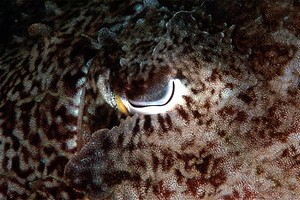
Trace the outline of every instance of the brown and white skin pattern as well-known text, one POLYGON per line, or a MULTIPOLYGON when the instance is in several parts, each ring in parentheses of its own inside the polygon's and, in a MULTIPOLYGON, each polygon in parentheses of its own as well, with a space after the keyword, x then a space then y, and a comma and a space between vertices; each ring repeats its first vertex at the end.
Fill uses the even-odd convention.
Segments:
MULTIPOLYGON (((83 198, 83 194, 66 185, 63 179, 65 165, 70 158, 91 134, 90 133, 102 128, 109 128, 118 125, 120 114, 105 103, 98 92, 88 83, 89 66, 88 62, 98 51, 92 44, 89 35, 96 35, 105 15, 103 5, 96 2, 75 2, 73 7, 69 6, 58 9, 58 13, 40 21, 44 23, 35 23, 28 28, 28 37, 20 44, 14 44, 14 48, 7 49, 0 59, 0 189, 0 199, 78 199, 83 198)), ((106 11, 108 16, 110 11, 106 11)))
POLYGON ((88 4, 65 7, 56 12, 56 16, 49 19, 50 28, 42 22, 35 24, 28 29, 31 36, 18 46, 7 51, 0 59, 0 199, 82 199, 85 195, 91 199, 297 199, 300 195, 300 24, 300 1, 274 1, 264 0, 259 2, 247 1, 169 1, 142 0, 138 1, 92 1, 88 4), (126 117, 109 106, 101 95, 99 80, 107 78, 111 89, 117 94, 125 93, 129 99, 143 99, 160 89, 172 78, 181 79, 189 92, 183 97, 184 101, 168 112, 154 115, 135 114, 126 117))

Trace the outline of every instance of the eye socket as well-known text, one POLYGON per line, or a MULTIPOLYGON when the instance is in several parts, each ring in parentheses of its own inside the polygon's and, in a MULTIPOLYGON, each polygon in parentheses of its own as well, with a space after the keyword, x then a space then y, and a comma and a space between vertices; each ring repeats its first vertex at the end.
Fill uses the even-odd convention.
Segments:
POLYGON ((161 91, 156 91, 157 93, 153 95, 148 95, 152 97, 153 98, 147 98, 147 100, 140 101, 127 99, 126 97, 122 96, 123 97, 116 96, 116 99, 117 105, 120 111, 126 114, 132 114, 136 113, 145 114, 157 114, 166 112, 170 110, 182 102, 182 95, 186 94, 186 90, 187 91, 185 87, 179 79, 171 79, 168 83, 166 87, 161 91))

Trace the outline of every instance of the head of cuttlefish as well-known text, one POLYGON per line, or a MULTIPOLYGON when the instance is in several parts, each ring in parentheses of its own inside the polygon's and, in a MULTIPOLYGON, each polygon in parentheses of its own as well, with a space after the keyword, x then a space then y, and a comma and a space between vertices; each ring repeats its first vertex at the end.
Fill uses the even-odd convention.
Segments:
POLYGON ((238 26, 221 26, 213 23, 209 17, 198 10, 173 12, 166 8, 154 6, 129 19, 126 24, 100 29, 98 41, 99 52, 91 62, 92 85, 102 94, 107 103, 129 116, 118 125, 110 129, 102 129, 93 133, 91 137, 83 147, 67 164, 65 170, 65 179, 69 185, 93 198, 112 197, 118 199, 165 199, 234 198, 291 197, 299 193, 299 164, 295 156, 300 152, 297 134, 300 130, 299 111, 300 100, 294 97, 299 95, 299 55, 299 38, 290 30, 278 27, 270 31, 268 25, 260 18, 238 26), (262 31, 266 34, 260 41, 255 41, 262 31), (244 36, 250 44, 242 44, 244 36), (274 73, 276 63, 280 65, 274 73))

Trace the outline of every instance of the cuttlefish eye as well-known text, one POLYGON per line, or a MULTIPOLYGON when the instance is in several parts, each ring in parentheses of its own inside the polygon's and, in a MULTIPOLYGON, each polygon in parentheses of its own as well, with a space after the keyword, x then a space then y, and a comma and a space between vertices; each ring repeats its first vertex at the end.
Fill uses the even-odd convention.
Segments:
POLYGON ((178 79, 171 79, 163 90, 159 91, 152 92, 152 94, 147 94, 147 98, 140 100, 135 100, 129 99, 124 95, 115 95, 116 103, 119 110, 120 111, 126 114, 132 114, 136 113, 143 114, 157 114, 166 112, 170 110, 182 102, 182 96, 186 93, 186 89, 183 83, 178 79))

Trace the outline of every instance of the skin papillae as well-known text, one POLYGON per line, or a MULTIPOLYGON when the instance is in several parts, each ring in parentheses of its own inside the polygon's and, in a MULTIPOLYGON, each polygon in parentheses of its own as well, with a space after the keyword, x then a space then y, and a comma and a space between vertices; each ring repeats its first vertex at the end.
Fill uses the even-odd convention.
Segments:
POLYGON ((300 61, 300 25, 300 1, 155 1, 98 1, 63 7, 30 28, 28 37, 1 55, 0 62, 0 199, 80 199, 86 196, 92 199, 277 199, 297 199, 300 195, 300 95, 299 85, 300 61), (186 85, 188 92, 183 98, 184 102, 169 112, 155 115, 136 114, 125 118, 106 103, 102 95, 99 80, 106 79, 114 93, 124 93, 130 99, 142 99, 173 78, 178 78, 186 85))

